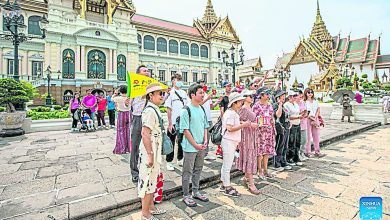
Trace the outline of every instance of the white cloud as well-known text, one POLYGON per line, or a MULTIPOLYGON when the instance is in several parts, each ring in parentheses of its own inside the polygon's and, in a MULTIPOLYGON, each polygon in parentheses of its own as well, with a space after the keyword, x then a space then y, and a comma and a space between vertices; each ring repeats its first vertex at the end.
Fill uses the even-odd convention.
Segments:
MULTIPOLYGON (((316 10, 316 0, 311 0, 212 0, 217 15, 223 17, 228 14, 243 43, 243 46, 246 52, 246 58, 252 58, 261 55, 264 64, 266 68, 272 68, 278 55, 283 51, 288 52, 293 50, 302 35, 308 36, 315 20, 316 10)), ((377 38, 380 33, 383 32, 381 44, 382 54, 390 53, 390 13, 388 13, 390 6, 390 1, 386 0, 320 0, 321 13, 327 27, 332 35, 337 35, 341 29, 342 36, 347 36, 351 31, 351 37, 354 38, 366 37, 371 31, 371 38, 377 38)), ((193 19, 202 17, 203 15, 207 0, 133 0, 137 9, 137 13, 185 24, 192 25, 193 19)))

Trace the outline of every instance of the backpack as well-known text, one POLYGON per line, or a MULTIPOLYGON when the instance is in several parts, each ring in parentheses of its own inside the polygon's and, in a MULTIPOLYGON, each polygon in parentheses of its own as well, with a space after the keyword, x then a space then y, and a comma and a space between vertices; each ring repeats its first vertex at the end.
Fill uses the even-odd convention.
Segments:
POLYGON ((217 122, 210 128, 211 142, 216 145, 221 145, 222 137, 223 137, 222 132, 222 119, 223 118, 219 117, 217 122))
MULTIPOLYGON (((180 132, 180 115, 176 120, 176 126, 177 136, 178 144, 181 144, 183 140, 184 136, 184 133, 182 132, 180 132)), ((191 120, 191 112, 189 106, 184 106, 183 109, 184 109, 188 112, 189 118, 189 124, 191 120)), ((202 109, 205 115, 206 118, 206 116, 205 110, 202 105, 199 106, 202 108, 202 109)))

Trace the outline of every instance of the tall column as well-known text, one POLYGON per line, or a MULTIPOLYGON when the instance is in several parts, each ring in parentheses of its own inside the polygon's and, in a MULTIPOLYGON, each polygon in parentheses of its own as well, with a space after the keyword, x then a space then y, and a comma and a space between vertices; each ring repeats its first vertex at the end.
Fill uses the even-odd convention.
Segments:
POLYGON ((45 47, 45 63, 43 68, 46 69, 46 67, 50 65, 51 63, 51 44, 50 42, 46 42, 45 47))
POLYGON ((3 67, 2 69, 3 65, 3 62, 4 64, 3 59, 3 50, 4 49, 0 48, 0 69, 1 67, 0 71, 0 75, 5 75, 4 71, 3 73, 3 67))
POLYGON ((112 61, 113 65, 113 69, 112 73, 115 74, 117 74, 117 50, 113 50, 113 63, 112 61))
POLYGON ((80 71, 82 72, 86 72, 85 63, 85 58, 86 60, 85 55, 85 46, 81 46, 81 54, 80 59, 81 63, 81 67, 80 71))
POLYGON ((75 70, 76 72, 80 72, 81 71, 80 64, 81 54, 80 52, 81 48, 79 45, 76 47, 75 56, 75 70))
POLYGON ((26 80, 28 79, 28 74, 29 76, 28 72, 29 68, 28 67, 28 51, 26 51, 23 53, 22 62, 22 68, 23 66, 22 70, 21 75, 23 75, 23 79, 26 80))
POLYGON ((113 51, 112 49, 109 49, 109 56, 107 68, 109 70, 105 72, 107 72, 106 79, 109 79, 112 73, 112 68, 113 64, 112 60, 113 61, 112 57, 113 51))

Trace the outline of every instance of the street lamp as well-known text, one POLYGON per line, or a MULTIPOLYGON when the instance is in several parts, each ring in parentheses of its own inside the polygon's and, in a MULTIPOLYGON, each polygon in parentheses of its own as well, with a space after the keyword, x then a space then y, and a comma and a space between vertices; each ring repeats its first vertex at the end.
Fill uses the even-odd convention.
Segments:
POLYGON ((237 67, 244 64, 243 57, 244 59, 244 51, 242 47, 241 48, 239 51, 240 60, 239 62, 235 62, 235 49, 233 45, 232 46, 230 49, 231 55, 231 62, 227 61, 227 60, 229 57, 226 51, 224 49, 222 53, 223 63, 225 63, 227 67, 231 66, 233 70, 232 81, 234 84, 235 82, 235 75, 236 67, 237 67))
POLYGON ((46 98, 46 104, 47 106, 51 106, 52 104, 51 96, 50 92, 50 88, 51 72, 51 68, 52 67, 48 66, 45 72, 46 72, 48 85, 48 94, 46 98))
POLYGON ((280 89, 284 90, 284 80, 289 78, 290 76, 290 70, 285 70, 283 69, 285 68, 281 67, 278 72, 278 78, 281 80, 281 84, 282 88, 280 89))
POLYGON ((35 38, 44 39, 46 36, 46 31, 48 23, 49 23, 47 19, 46 15, 43 15, 39 22, 40 28, 42 32, 42 36, 38 37, 25 34, 26 25, 24 23, 24 18, 21 12, 21 8, 17 2, 17 0, 15 0, 11 6, 10 1, 11 0, 7 0, 5 4, 1 6, 4 26, 6 27, 7 32, 0 34, 0 39, 11 40, 14 46, 14 76, 13 76, 16 81, 19 81, 19 71, 18 48, 21 43, 35 38))

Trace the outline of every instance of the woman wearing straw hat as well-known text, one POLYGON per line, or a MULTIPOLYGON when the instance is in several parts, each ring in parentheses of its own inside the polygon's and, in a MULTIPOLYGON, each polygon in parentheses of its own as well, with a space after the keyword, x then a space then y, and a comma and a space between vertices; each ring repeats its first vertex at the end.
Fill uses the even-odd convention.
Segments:
POLYGON ((255 140, 257 133, 257 129, 256 116, 252 109, 254 91, 245 90, 241 93, 245 99, 244 100, 244 104, 240 111, 240 121, 251 121, 251 127, 243 128, 241 134, 241 141, 238 146, 239 152, 240 153, 239 157, 236 161, 237 168, 246 174, 243 180, 245 185, 247 185, 248 189, 252 194, 256 195, 260 193, 254 184, 253 175, 257 173, 257 151, 256 147, 255 140))
POLYGON ((242 95, 236 92, 234 92, 229 95, 229 99, 228 108, 224 114, 222 120, 222 133, 223 137, 221 143, 223 151, 223 162, 221 170, 221 175, 222 185, 220 190, 224 192, 225 195, 235 197, 237 197, 241 195, 231 186, 230 181, 230 173, 233 162, 235 157, 234 155, 236 151, 238 145, 241 140, 241 129, 248 127, 252 124, 248 121, 244 122, 240 122, 240 117, 238 113, 242 106, 244 98, 242 95))
POLYGON ((153 197, 157 184, 157 178, 160 173, 160 168, 162 161, 162 131, 160 126, 159 117, 161 118, 161 113, 158 106, 162 104, 164 100, 164 90, 159 83, 153 83, 146 87, 146 96, 147 104, 142 114, 142 139, 140 147, 139 160, 139 170, 138 193, 138 197, 141 198, 142 204, 142 219, 151 220, 158 220, 154 215, 164 214, 167 211, 156 208, 153 201, 153 197))

